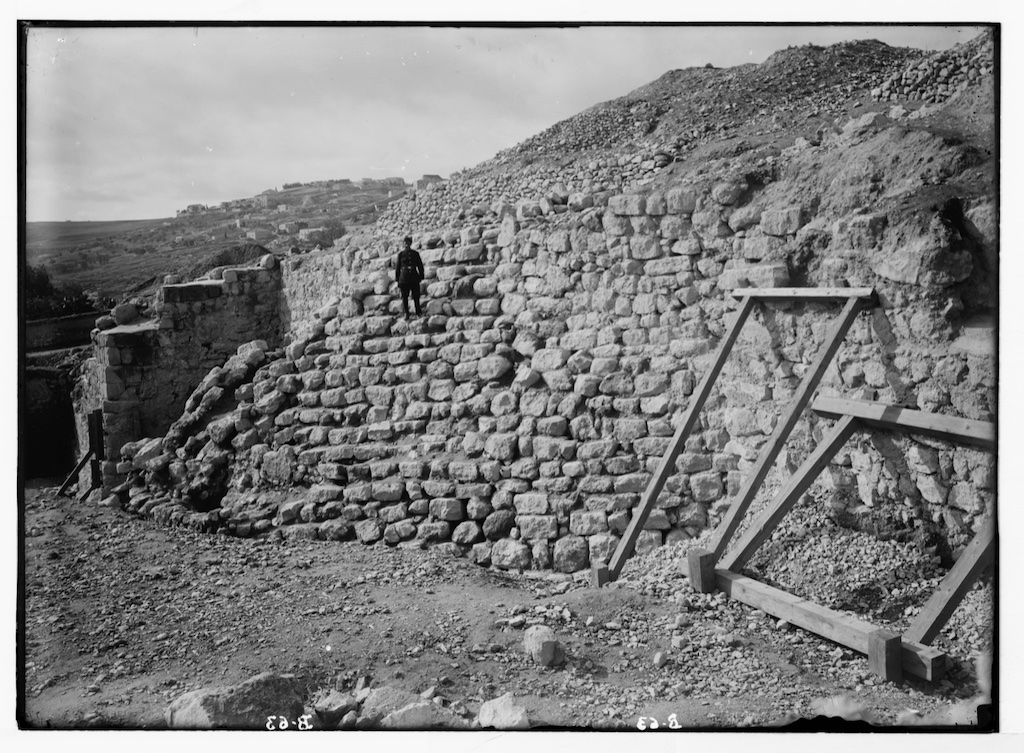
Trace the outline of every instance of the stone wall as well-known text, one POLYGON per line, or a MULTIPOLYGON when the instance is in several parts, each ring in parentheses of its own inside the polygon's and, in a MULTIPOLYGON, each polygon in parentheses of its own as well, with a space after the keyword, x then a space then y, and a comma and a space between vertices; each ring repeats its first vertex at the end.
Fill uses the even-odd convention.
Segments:
POLYGON ((282 333, 298 330, 311 321, 314 312, 322 306, 324 302, 340 295, 341 290, 350 282, 353 254, 339 249, 330 249, 309 254, 287 257, 281 261, 281 288, 279 302, 279 313, 282 333))
POLYGON ((97 408, 102 408, 108 456, 103 468, 106 485, 118 483, 126 469, 117 465, 118 453, 123 445, 143 437, 163 434, 180 415, 187 398, 211 369, 221 366, 240 344, 257 334, 276 344, 281 341, 279 303, 281 276, 274 257, 266 256, 258 267, 216 269, 210 278, 182 284, 167 284, 161 288, 152 308, 153 318, 140 318, 119 325, 109 316, 107 329, 94 331, 95 356, 87 362, 75 390, 75 413, 80 446, 88 447, 87 414, 97 408))
MULTIPOLYGON (((300 295, 300 312, 327 298, 278 351, 259 343, 244 346, 190 395, 185 407, 208 406, 202 417, 165 436, 127 448, 123 467, 135 469, 121 492, 130 508, 168 519, 189 519, 201 499, 205 523, 244 536, 280 529, 284 535, 408 545, 442 544, 483 564, 573 571, 608 560, 738 305, 733 292, 746 286, 872 286, 881 305, 860 315, 826 375, 819 391, 988 421, 995 415, 994 343, 984 309, 992 291, 995 238, 991 196, 965 196, 961 222, 948 222, 930 200, 922 209, 867 196, 850 174, 851 160, 869 154, 882 181, 898 182, 915 164, 964 163, 964 155, 942 147, 941 141, 873 118, 854 121, 817 144, 799 143, 778 159, 751 155, 747 162, 728 160, 632 194, 549 186, 542 195, 474 204, 446 226, 413 233, 428 268, 424 319, 405 322, 388 267, 391 250, 382 238, 346 243, 354 271, 346 282, 336 253, 288 269, 285 297, 300 295)), ((769 304, 750 320, 638 543, 639 552, 696 535, 721 515, 817 353, 839 306, 822 304, 769 304)), ((911 534, 928 530, 956 550, 993 503, 992 457, 944 442, 880 433, 858 435, 825 472, 817 493, 849 519, 911 534)), ((828 424, 806 415, 794 431, 767 489, 802 463, 828 424)))
POLYGON ((91 331, 97 316, 96 312, 29 321, 25 322, 24 349, 27 354, 36 351, 63 349, 89 344, 91 331))

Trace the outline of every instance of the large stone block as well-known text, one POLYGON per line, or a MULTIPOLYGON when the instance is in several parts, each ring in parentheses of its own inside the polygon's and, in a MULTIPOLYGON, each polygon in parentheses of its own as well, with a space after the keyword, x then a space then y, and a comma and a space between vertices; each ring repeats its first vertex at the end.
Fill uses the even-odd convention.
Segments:
POLYGON ((558 348, 545 348, 535 352, 532 359, 532 367, 543 374, 547 372, 558 370, 563 368, 567 363, 569 358, 572 354, 569 350, 558 348))
POLYGON ((501 378, 511 371, 513 367, 512 363, 506 358, 502 356, 495 355, 482 358, 479 362, 477 368, 477 373, 480 379, 487 381, 495 380, 501 378))
POLYGON ((762 230, 765 234, 775 236, 782 236, 794 234, 802 227, 805 221, 805 214, 802 207, 797 204, 780 209, 767 210, 762 213, 760 224, 762 230))
POLYGON ((357 538, 361 543, 370 544, 380 540, 383 536, 385 525, 384 521, 378 518, 369 518, 360 521, 354 525, 357 538))
POLYGON ((515 514, 512 510, 502 509, 490 513, 485 519, 483 525, 483 531, 486 537, 492 541, 501 539, 507 536, 515 524, 515 514))
POLYGON ((609 197, 608 204, 608 210, 615 215, 632 216, 644 215, 646 211, 646 197, 638 194, 623 194, 609 197))
POLYGON ((723 495, 724 489, 721 478, 721 474, 716 471, 710 471, 691 475, 689 480, 691 493, 697 502, 711 502, 719 499, 723 495))
POLYGON ((451 537, 453 542, 463 545, 473 545, 483 540, 484 536, 480 524, 474 521, 470 520, 461 522, 454 530, 451 537))
POLYGON ((436 519, 446 521, 462 521, 465 517, 464 508, 464 504, 461 500, 453 498, 436 498, 429 501, 429 507, 430 515, 436 519))
POLYGON ((587 568, 589 564, 589 547, 586 539, 575 535, 561 537, 554 543, 553 566, 556 571, 567 573, 573 573, 587 568))
POLYGON ((639 533, 635 546, 635 552, 636 556, 642 556, 662 546, 663 542, 663 533, 659 530, 644 530, 639 533))
POLYGON ((750 265, 745 267, 724 269, 717 279, 718 287, 724 290, 730 290, 745 287, 767 288, 788 286, 790 281, 788 269, 784 262, 771 262, 767 263, 750 265))
POLYGON ((517 513, 523 515, 540 515, 548 513, 549 509, 548 494, 539 492, 517 494, 514 498, 514 505, 517 513))
POLYGON ((644 261, 658 259, 662 254, 660 245, 655 237, 648 235, 634 235, 629 240, 630 254, 633 259, 640 261, 644 261))
POLYGON ((685 186, 669 189, 665 194, 667 206, 667 210, 669 214, 687 215, 691 214, 695 211, 698 199, 698 193, 696 188, 685 186))
POLYGON ((417 538, 424 543, 439 543, 449 540, 451 535, 451 528, 449 523, 445 521, 440 521, 436 522, 427 522, 420 524, 417 533, 417 538))
POLYGON ((486 438, 484 451, 490 458, 500 461, 511 461, 515 459, 518 451, 518 437, 514 434, 492 434, 486 438))
POLYGON ((591 535, 587 540, 589 548, 589 557, 592 565, 605 565, 607 564, 619 543, 619 537, 615 535, 603 533, 591 535))
POLYGON ((570 514, 570 532, 578 536, 588 536, 599 533, 604 533, 608 531, 608 524, 606 512, 601 511, 575 511, 570 514))
POLYGON ((501 569, 528 569, 532 561, 532 553, 530 548, 521 541, 505 538, 496 542, 491 550, 491 564, 501 569))
POLYGON ((545 540, 557 538, 558 532, 558 524, 555 515, 519 515, 515 518, 523 538, 530 540, 545 540))

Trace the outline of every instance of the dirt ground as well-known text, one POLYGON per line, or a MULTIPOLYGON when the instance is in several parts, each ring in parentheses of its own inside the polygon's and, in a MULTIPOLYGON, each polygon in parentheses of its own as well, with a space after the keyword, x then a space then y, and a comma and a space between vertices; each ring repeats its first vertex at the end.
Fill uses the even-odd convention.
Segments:
POLYGON ((88 502, 57 496, 52 481, 32 484, 25 493, 22 660, 19 717, 25 727, 60 729, 146 729, 163 727, 166 707, 179 695, 198 688, 236 684, 262 672, 294 673, 306 691, 307 702, 328 689, 350 690, 361 682, 420 693, 432 687, 444 706, 471 723, 484 702, 510 691, 527 710, 532 728, 592 730, 636 728, 653 720, 685 729, 767 728, 821 711, 823 700, 843 695, 869 709, 880 725, 891 724, 906 709, 927 712, 970 697, 977 691, 971 672, 963 667, 936 684, 910 680, 899 686, 872 679, 864 659, 803 631, 784 631, 747 606, 715 597, 705 603, 679 592, 673 599, 625 586, 595 590, 587 584, 586 574, 510 573, 486 569, 437 551, 332 542, 237 539, 164 526, 88 502), (553 627, 565 648, 567 663, 550 669, 533 663, 523 649, 523 629, 539 622, 553 627), (671 646, 673 626, 686 625, 689 647, 671 646))

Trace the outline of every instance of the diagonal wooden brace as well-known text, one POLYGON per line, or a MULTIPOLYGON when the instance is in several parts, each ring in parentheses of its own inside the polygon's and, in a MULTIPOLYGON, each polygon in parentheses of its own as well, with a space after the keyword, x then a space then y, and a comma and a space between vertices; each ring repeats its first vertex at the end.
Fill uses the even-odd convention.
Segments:
POLYGON ((822 440, 811 454, 778 493, 770 506, 762 513, 761 517, 750 525, 731 550, 722 557, 719 564, 721 568, 738 572, 749 560, 760 546, 769 538, 776 527, 841 448, 858 427, 857 419, 844 415, 829 435, 822 440))
POLYGON ((921 612, 903 636, 906 640, 927 645, 937 636, 984 568, 994 561, 995 535, 995 524, 990 516, 925 605, 921 612))
POLYGON ((862 299, 851 297, 845 305, 822 349, 809 369, 792 401, 762 451, 755 466, 716 531, 713 550, 716 561, 722 557, 741 521, 798 420, 860 310, 863 304, 862 299))
POLYGON ((619 543, 608 564, 608 576, 611 581, 617 579, 625 562, 633 553, 636 541, 668 478, 675 470, 675 462, 685 445, 686 440, 697 422, 698 416, 713 388, 716 380, 740 332, 754 305, 754 299, 748 296, 744 298, 731 327, 722 341, 712 365, 693 394, 683 420, 672 439, 655 473, 648 484, 619 543))

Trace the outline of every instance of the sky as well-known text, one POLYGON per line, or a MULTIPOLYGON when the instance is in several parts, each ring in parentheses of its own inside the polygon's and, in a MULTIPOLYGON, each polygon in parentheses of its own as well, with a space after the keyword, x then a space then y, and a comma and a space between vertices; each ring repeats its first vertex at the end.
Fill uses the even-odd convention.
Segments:
POLYGON ((786 46, 871 38, 896 46, 943 50, 977 35, 978 27, 916 25, 894 26, 812 25, 708 26, 704 25, 500 26, 485 27, 426 25, 341 26, 311 23, 300 27, 257 25, 35 27, 28 30, 26 50, 26 212, 28 221, 142 219, 168 217, 189 204, 217 204, 297 181, 400 176, 410 183, 426 174, 448 175, 478 163, 595 104, 621 96, 672 69, 712 64, 719 68, 759 62, 786 46))

